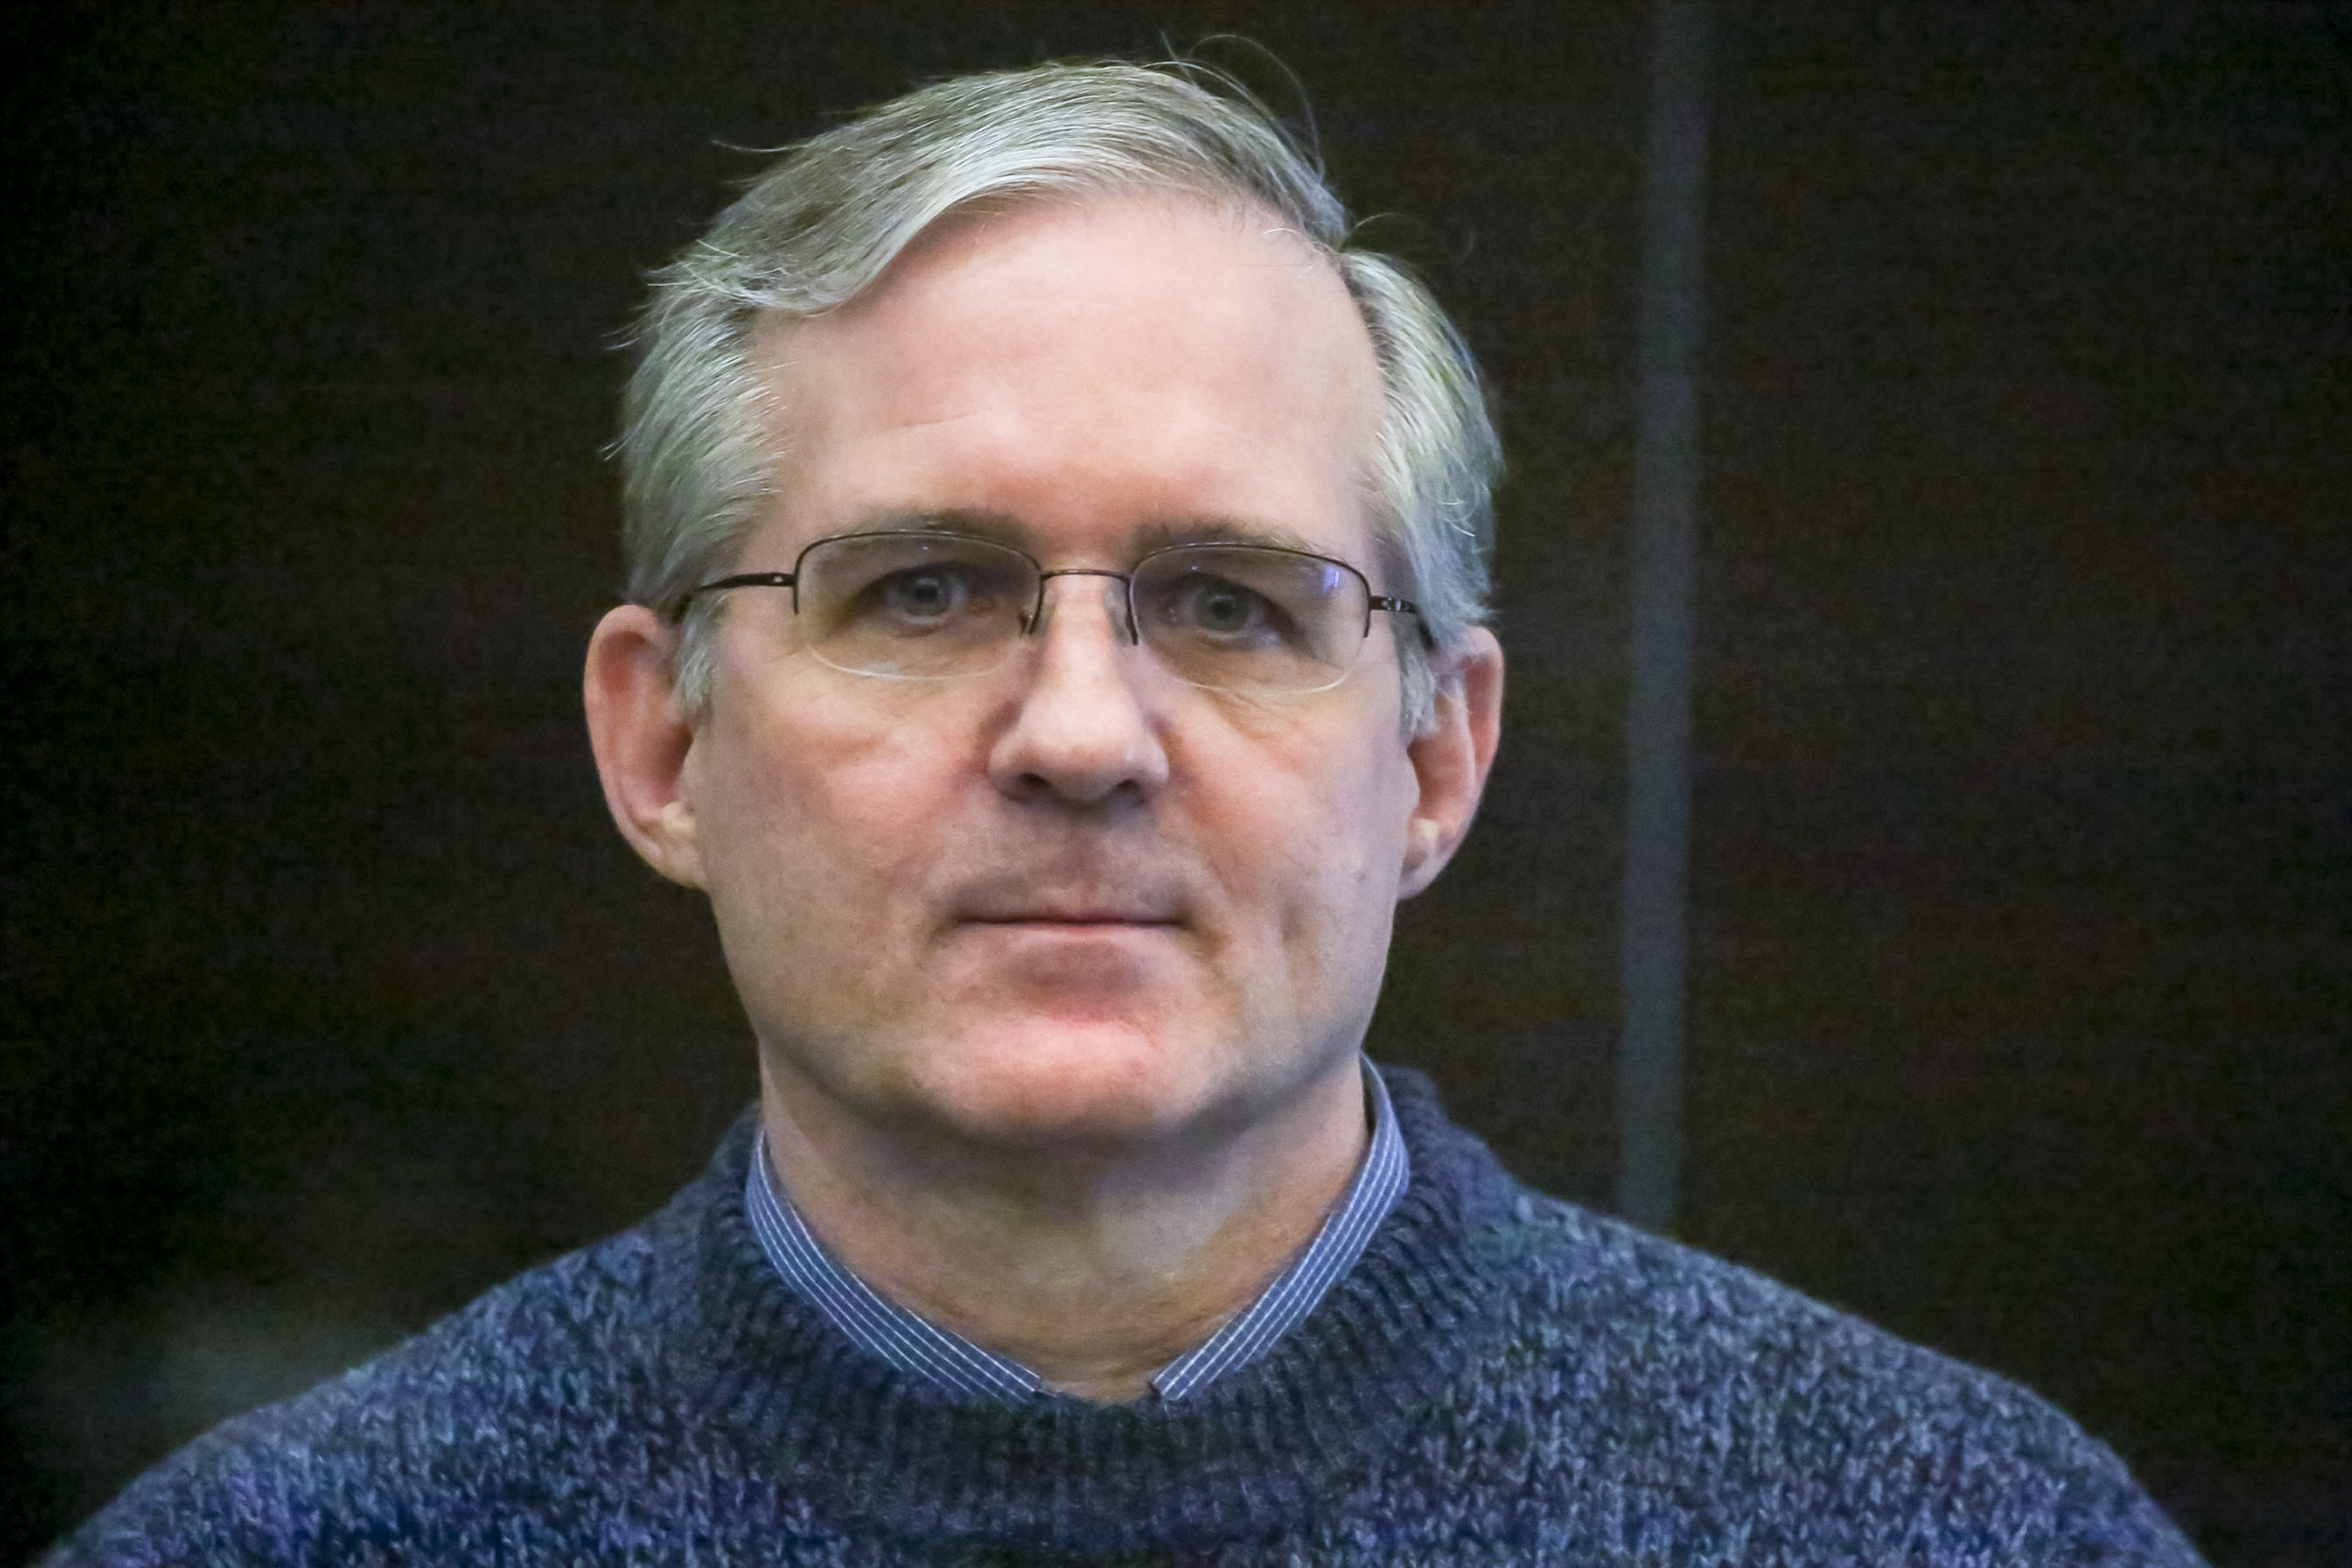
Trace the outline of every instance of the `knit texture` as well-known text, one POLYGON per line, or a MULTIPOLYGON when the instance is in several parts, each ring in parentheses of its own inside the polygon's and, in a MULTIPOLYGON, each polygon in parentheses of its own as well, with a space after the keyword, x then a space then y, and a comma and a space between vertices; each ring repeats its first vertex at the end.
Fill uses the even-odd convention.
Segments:
POLYGON ((1446 1122, 1425 1078, 1385 1070, 1412 1161, 1412 1184, 1350 1274, 1266 1356, 1187 1402, 1104 1406, 1052 1395, 1013 1407, 961 1402, 861 1352, 777 1279, 749 1230, 741 1200, 754 1120, 739 1122, 703 1177, 643 1224, 521 1277, 341 1380, 228 1423, 138 1481, 48 1560, 57 1568, 88 1563, 1130 1563, 2193 1564, 2199 1559, 2107 1450, 2029 1392, 1900 1341, 1752 1274, 1532 1191, 1512 1180, 1478 1140, 1446 1122))

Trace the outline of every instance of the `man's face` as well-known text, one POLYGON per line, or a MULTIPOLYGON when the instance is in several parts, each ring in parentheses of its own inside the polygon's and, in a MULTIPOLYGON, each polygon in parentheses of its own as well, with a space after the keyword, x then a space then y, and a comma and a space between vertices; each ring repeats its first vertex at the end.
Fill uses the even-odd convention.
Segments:
MULTIPOLYGON (((1002 1146, 1121 1145, 1260 1119, 1350 1062, 1374 1010, 1397 897, 1432 876, 1442 855, 1411 829, 1425 792, 1401 725, 1391 617, 1382 615, 1345 682, 1314 695, 1253 700, 1187 685, 1118 634, 1102 577, 1050 581, 1048 624, 991 673, 944 682, 883 680, 833 670, 807 652, 786 592, 734 592, 715 643, 715 683, 680 776, 694 861, 771 1075, 789 1099, 814 1091, 872 1122, 1002 1146)), ((1193 537, 1258 536, 1351 561, 1385 592, 1368 523, 1366 466, 1382 406, 1369 337, 1331 265, 1261 214, 1178 197, 1120 197, 967 215, 934 230, 851 307, 758 340, 786 478, 733 570, 789 570, 803 546, 833 535, 927 523, 992 530, 1046 566, 1125 570, 1155 544, 1193 537)))

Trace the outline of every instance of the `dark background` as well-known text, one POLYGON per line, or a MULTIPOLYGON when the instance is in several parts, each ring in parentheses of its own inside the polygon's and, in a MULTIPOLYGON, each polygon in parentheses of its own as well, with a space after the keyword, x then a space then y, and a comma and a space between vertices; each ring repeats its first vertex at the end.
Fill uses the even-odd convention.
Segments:
MULTIPOLYGON (((1512 658, 1508 739, 1482 825, 1453 873, 1405 914, 1374 1049, 1424 1066, 1523 1175, 1589 1201, 1607 1200, 1632 390, 1645 6, 1071 5, 120 6, 9 13, 6 143, 5 1011, 0 1011, 0 1557, 26 1552, 220 1415, 305 1386, 526 1265, 636 1218, 689 1176, 752 1086, 750 1048, 701 906, 639 867, 605 819, 577 708, 579 657, 616 582, 613 348, 650 267, 689 239, 769 147, 937 73, 1245 33, 1299 73, 1340 191, 1434 281, 1489 369, 1514 467, 1500 502, 1500 625, 1512 658)), ((2047 1393, 2115 1445, 2221 1565, 2352 1561, 2352 568, 2346 418, 2352 355, 2352 26, 2329 5, 1721 6, 1711 185, 1685 1236, 2047 1393)), ((1288 85, 1261 58, 1212 50, 1285 104, 1288 85)))

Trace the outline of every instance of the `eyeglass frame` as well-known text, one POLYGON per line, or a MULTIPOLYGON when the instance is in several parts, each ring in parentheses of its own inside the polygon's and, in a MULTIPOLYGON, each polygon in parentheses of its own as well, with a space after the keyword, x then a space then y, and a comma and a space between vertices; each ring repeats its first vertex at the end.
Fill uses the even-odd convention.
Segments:
POLYGON ((943 530, 921 529, 881 529, 831 536, 810 542, 797 554, 791 570, 739 573, 697 585, 672 597, 662 608, 663 618, 674 625, 683 622, 692 600, 702 594, 747 587, 778 587, 791 590, 793 615, 799 615, 798 582, 807 556, 826 545, 864 538, 913 538, 976 544, 1012 554, 1028 562, 1037 573, 1037 593, 1033 606, 1020 620, 1021 637, 1033 636, 1045 619, 1046 582, 1058 577, 1089 576, 1118 580, 1124 587, 1127 646, 1141 646, 1141 620, 1134 596, 1134 576, 1148 562, 1160 556, 1204 549, 1244 549, 1289 556, 1338 567, 1353 576, 1365 588, 1366 603, 1362 637, 1369 639, 1373 612, 1411 615, 1426 647, 1434 650, 1436 642, 1417 603, 1398 597, 1374 593, 1368 576, 1348 561, 1290 547, 1238 540, 1204 539, 1163 546, 1148 550, 1124 571, 1092 568, 1047 569, 1026 551, 999 540, 943 530))

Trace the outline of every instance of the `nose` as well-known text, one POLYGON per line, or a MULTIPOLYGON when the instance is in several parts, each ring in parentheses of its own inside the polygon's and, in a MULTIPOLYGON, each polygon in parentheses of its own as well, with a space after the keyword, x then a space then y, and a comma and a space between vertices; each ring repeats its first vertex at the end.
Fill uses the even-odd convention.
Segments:
POLYGON ((1016 665, 1022 682, 1009 720, 990 748, 989 775, 1000 790, 1017 798, 1048 798, 1089 806, 1125 795, 1139 801, 1155 794, 1167 779, 1168 760, 1151 693, 1149 661, 1132 645, 1123 581, 1111 573, 1061 572, 1047 581, 1040 621, 1016 665))

